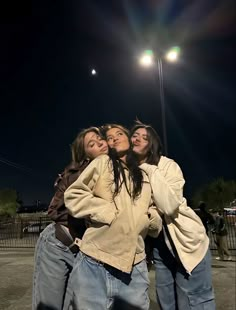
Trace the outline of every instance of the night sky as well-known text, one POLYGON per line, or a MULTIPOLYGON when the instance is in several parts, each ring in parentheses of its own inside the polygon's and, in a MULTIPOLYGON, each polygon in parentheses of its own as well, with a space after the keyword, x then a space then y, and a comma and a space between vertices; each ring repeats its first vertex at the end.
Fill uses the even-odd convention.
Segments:
POLYGON ((53 193, 53 184, 56 176, 70 160, 70 144, 80 129, 93 125, 97 126, 110 122, 118 122, 130 127, 137 116, 144 123, 152 124, 162 137, 162 122, 157 69, 142 69, 138 63, 138 55, 145 49, 151 49, 160 56, 171 46, 181 46, 180 60, 174 64, 163 62, 163 70, 168 146, 168 156, 176 160, 182 168, 186 180, 185 193, 188 198, 199 186, 219 177, 227 179, 236 179, 236 154, 235 141, 236 125, 235 78, 236 66, 234 60, 236 54, 235 33, 235 1, 227 0, 218 1, 204 0, 149 0, 137 1, 119 0, 78 1, 42 0, 40 1, 7 1, 7 7, 1 8, 0 74, 1 78, 0 149, 0 188, 15 188, 18 192, 26 205, 37 199, 48 203, 53 193), (95 76, 90 75, 93 67, 99 73, 95 76))

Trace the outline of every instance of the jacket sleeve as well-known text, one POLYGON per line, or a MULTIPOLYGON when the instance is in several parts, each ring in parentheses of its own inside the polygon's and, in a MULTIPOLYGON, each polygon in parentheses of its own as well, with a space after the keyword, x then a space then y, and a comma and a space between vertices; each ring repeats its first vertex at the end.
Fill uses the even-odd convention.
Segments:
POLYGON ((50 219, 58 223, 68 226, 68 210, 65 206, 64 201, 64 193, 67 188, 71 184, 77 179, 79 175, 79 171, 73 171, 73 174, 71 171, 68 176, 64 173, 58 176, 61 176, 56 180, 55 185, 55 193, 52 199, 48 208, 48 215, 50 219))
POLYGON ((150 208, 149 206, 148 214, 150 222, 149 225, 148 235, 154 238, 156 238, 159 234, 162 229, 162 220, 157 210, 156 206, 151 206, 150 208))
POLYGON ((100 197, 95 196, 93 192, 100 176, 104 174, 106 168, 108 170, 108 157, 104 155, 93 160, 74 183, 65 191, 65 204, 69 211, 71 215, 77 218, 86 218, 94 222, 111 225, 109 224, 115 219, 117 210, 114 203, 106 200, 100 197))
POLYGON ((68 224, 68 211, 65 207, 64 202, 64 192, 67 187, 67 181, 64 174, 63 175, 59 177, 56 181, 55 186, 55 193, 52 199, 48 208, 48 215, 50 219, 54 221, 67 226, 68 224))
POLYGON ((154 166, 156 165, 150 165, 145 163, 140 166, 147 174, 149 178, 152 189, 153 195, 153 199, 158 209, 164 214, 170 216, 174 215, 180 205, 184 202, 185 198, 183 196, 183 188, 185 181, 181 170, 177 163, 172 160, 169 160, 163 165, 154 166))

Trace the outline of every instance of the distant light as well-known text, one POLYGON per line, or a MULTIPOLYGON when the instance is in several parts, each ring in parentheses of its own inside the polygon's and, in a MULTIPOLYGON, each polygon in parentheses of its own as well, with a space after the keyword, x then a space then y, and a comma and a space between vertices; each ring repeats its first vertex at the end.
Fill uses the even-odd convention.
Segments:
POLYGON ((179 57, 180 49, 179 47, 174 47, 172 48, 167 52, 165 57, 167 61, 173 62, 177 61, 178 57, 179 57))
POLYGON ((96 75, 97 73, 95 69, 92 69, 91 73, 92 75, 96 75))
POLYGON ((153 51, 151 50, 145 50, 141 57, 140 57, 139 61, 141 65, 147 67, 152 66, 154 62, 153 55, 153 51))
POLYGON ((171 51, 167 53, 166 58, 167 60, 173 62, 171 61, 176 61, 178 56, 176 52, 175 51, 171 51))
POLYGON ((140 60, 140 64, 143 66, 149 67, 150 66, 153 64, 153 60, 151 56, 145 55, 141 57, 140 60))

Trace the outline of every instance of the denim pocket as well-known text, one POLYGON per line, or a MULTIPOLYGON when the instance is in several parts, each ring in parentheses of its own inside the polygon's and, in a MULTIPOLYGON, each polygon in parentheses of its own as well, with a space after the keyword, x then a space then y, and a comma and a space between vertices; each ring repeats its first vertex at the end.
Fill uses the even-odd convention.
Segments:
POLYGON ((78 252, 78 253, 75 258, 74 262, 74 266, 73 270, 79 267, 81 263, 84 259, 84 254, 82 252, 78 252))
POLYGON ((199 272, 199 274, 206 273, 203 275, 209 274, 211 270, 211 254, 209 248, 206 253, 201 262, 199 262, 199 264, 193 269, 192 273, 198 274, 199 272))
POLYGON ((64 245, 61 241, 57 240, 57 243, 56 241, 55 246, 61 250, 65 251, 66 252, 70 251, 68 246, 64 245))
POLYGON ((142 261, 134 266, 133 268, 133 272, 131 273, 138 273, 146 283, 147 284, 149 285, 150 284, 150 280, 149 279, 147 265, 145 260, 142 261))
POLYGON ((200 291, 193 293, 189 293, 188 295, 190 307, 190 309, 199 310, 214 310, 215 308, 214 294, 212 288, 211 288, 200 291))
POLYGON ((51 233, 48 237, 46 241, 50 246, 55 248, 59 250, 59 251, 68 252, 70 251, 68 246, 65 245, 60 241, 56 238, 54 233, 51 233))

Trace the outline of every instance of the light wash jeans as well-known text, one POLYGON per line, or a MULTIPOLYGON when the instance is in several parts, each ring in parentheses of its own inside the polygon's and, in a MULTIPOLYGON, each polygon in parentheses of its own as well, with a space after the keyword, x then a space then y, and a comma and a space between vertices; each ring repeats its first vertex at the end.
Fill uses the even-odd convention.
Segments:
POLYGON ((55 224, 52 223, 46 227, 40 235, 35 250, 35 262, 33 278, 32 305, 32 310, 56 310, 69 309, 70 300, 65 299, 65 294, 67 293, 68 297, 73 295, 67 292, 69 290, 68 283, 69 278, 74 262, 75 257, 68 247, 61 243, 55 236, 55 224))
POLYGON ((124 273, 110 266, 100 263, 88 256, 80 252, 76 258, 76 262, 71 275, 70 280, 74 289, 74 309, 78 310, 101 310, 112 309, 121 310, 132 309, 149 310, 149 299, 148 292, 149 282, 147 266, 145 259, 133 267, 131 274, 124 273))
POLYGON ((212 285, 211 270, 211 257, 210 250, 208 250, 204 258, 195 268, 189 276, 182 266, 171 253, 165 243, 163 233, 161 233, 157 239, 153 252, 154 263, 156 275, 156 293, 158 302, 162 310, 215 310, 215 303, 212 285))

